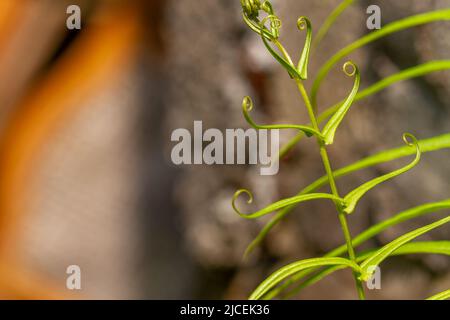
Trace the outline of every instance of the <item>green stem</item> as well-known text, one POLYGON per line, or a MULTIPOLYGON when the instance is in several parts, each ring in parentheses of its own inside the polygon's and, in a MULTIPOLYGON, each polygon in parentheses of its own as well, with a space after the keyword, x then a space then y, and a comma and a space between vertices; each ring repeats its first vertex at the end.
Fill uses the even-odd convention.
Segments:
MULTIPOLYGON (((335 202, 336 208, 338 212, 338 216, 347 246, 348 255, 351 260, 356 263, 356 257, 354 248, 353 248, 351 235, 348 226, 346 216, 339 202, 335 202)), ((339 193, 336 184, 324 141, 318 137, 317 139, 323 164, 325 168, 328 178, 331 190, 334 196, 339 197, 339 193)), ((311 124, 316 131, 320 132, 315 112, 308 95, 301 80, 297 78, 295 78, 300 93, 306 105, 311 124)), ((358 275, 354 272, 353 273, 359 298, 359 299, 364 300, 365 296, 361 281, 358 279, 358 275)), ((285 49, 277 39, 272 39, 272 41, 277 47, 289 63, 293 65, 292 60, 285 49)))
MULTIPOLYGON (((335 202, 336 207, 339 219, 346 243, 349 257, 353 262, 357 263, 355 251, 352 244, 352 238, 348 227, 346 215, 339 203, 335 202)), ((329 182, 332 193, 334 196, 339 197, 339 194, 331 166, 326 148, 324 142, 318 138, 317 140, 320 148, 320 153, 322 160, 329 182)), ((296 83, 306 105, 312 126, 315 130, 320 131, 316 117, 308 95, 301 80, 296 79, 296 83)), ((359 280, 356 272, 352 272, 354 277, 359 299, 364 300, 365 296, 361 280, 359 280)))

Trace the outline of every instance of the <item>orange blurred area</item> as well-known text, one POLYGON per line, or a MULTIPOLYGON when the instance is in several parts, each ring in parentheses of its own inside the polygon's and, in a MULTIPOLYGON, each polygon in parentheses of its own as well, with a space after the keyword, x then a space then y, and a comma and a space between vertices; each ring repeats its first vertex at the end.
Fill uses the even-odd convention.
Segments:
MULTIPOLYGON (((138 6, 121 3, 102 3, 94 9, 90 8, 89 25, 58 58, 52 61, 43 69, 44 64, 51 56, 65 36, 66 1, 60 1, 56 6, 54 1, 25 1, 3 0, 0 4, 0 76, 1 80, 0 91, 1 110, 0 164, 0 299, 81 298, 65 290, 65 283, 58 283, 53 279, 32 269, 20 259, 18 244, 24 236, 23 223, 31 215, 29 206, 32 190, 30 186, 43 160, 42 150, 58 136, 62 128, 74 118, 84 108, 88 107, 85 101, 99 92, 111 79, 121 77, 133 61, 140 30, 138 6)), ((83 9, 88 2, 81 1, 80 5, 83 9)))

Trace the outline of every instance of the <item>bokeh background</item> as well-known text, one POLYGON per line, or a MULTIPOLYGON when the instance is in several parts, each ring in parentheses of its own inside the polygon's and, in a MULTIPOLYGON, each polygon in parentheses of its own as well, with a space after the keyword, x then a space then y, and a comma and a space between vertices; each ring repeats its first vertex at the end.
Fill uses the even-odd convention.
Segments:
MULTIPOLYGON (((262 246, 243 262, 243 251, 268 219, 244 221, 231 210, 230 199, 237 188, 245 187, 254 191, 257 207, 296 193, 304 186, 324 173, 313 141, 304 140, 282 161, 279 175, 262 177, 254 166, 174 166, 170 159, 170 133, 177 128, 192 129, 194 120, 202 120, 204 128, 248 128, 240 110, 243 96, 250 95, 256 103, 255 117, 262 123, 307 122, 307 115, 293 83, 266 52, 259 37, 244 26, 238 0, 128 1, 0 0, 0 298, 175 299, 244 299, 263 278, 280 266, 299 259, 318 256, 344 242, 332 204, 317 202, 301 205, 270 233, 262 246), (82 30, 69 31, 66 27, 66 7, 74 3, 82 8, 82 30), (82 268, 82 291, 66 290, 66 267, 75 264, 82 268)), ((335 145, 330 148, 332 164, 336 169, 378 151, 402 145, 401 134, 408 131, 423 139, 450 131, 450 73, 446 70, 395 85, 353 107, 339 131, 335 145)), ((353 236, 374 223, 409 207, 450 197, 450 151, 427 154, 414 170, 369 192, 349 221, 353 236)), ((450 58, 450 23, 438 22, 394 34, 356 52, 350 56, 361 68, 363 88, 395 72, 427 61, 450 58)), ((395 257, 382 265, 382 290, 367 291, 371 299, 420 299, 450 287, 450 259, 438 256, 395 257)), ((360 1, 343 14, 312 58, 309 69, 311 75, 336 51, 367 33, 365 10, 370 3, 381 6, 383 24, 417 13, 450 7, 450 0, 360 1)), ((300 52, 302 41, 294 24, 299 15, 309 16, 316 30, 340 0, 273 0, 276 11, 283 21, 282 40, 290 52, 300 52)), ((303 299, 356 299, 350 272, 343 270, 296 296, 303 299)), ((319 99, 320 108, 328 107, 346 96, 352 84, 336 67, 323 84, 319 99)), ((337 182, 345 192, 367 180, 403 165, 404 159, 353 174, 337 182)), ((365 247, 377 247, 407 231, 439 218, 440 212, 393 227, 371 241, 365 247)), ((443 240, 450 239, 450 228, 443 227, 421 238, 443 240)), ((296 132, 282 132, 282 141, 286 141, 296 132)))

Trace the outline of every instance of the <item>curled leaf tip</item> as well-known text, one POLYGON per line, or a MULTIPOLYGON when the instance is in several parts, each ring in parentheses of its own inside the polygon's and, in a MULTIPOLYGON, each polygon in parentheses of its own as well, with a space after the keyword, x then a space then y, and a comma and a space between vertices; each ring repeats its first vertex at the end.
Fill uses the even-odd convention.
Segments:
POLYGON ((359 73, 359 70, 356 64, 351 61, 347 61, 343 66, 343 71, 347 76, 352 77, 359 73))
POLYGON ((299 30, 303 30, 310 25, 310 23, 308 19, 304 16, 302 16, 298 18, 297 22, 297 26, 299 30))
POLYGON ((253 101, 249 96, 245 96, 242 103, 243 115, 246 120, 253 128, 258 129, 272 130, 289 129, 294 129, 302 131, 308 136, 314 135, 321 139, 323 138, 320 132, 316 131, 315 129, 308 126, 299 125, 293 124, 283 124, 263 125, 257 124, 251 117, 249 113, 253 108, 253 101))
POLYGON ((271 35, 273 39, 278 39, 279 37, 279 32, 282 26, 282 22, 277 16, 273 14, 268 14, 265 18, 261 20, 260 25, 261 30, 264 30, 266 23, 269 22, 270 29, 271 35))
POLYGON ((243 115, 246 120, 253 128, 260 129, 261 127, 256 124, 250 116, 249 113, 252 109, 253 111, 253 103, 252 99, 249 96, 245 96, 242 103, 243 115))
POLYGON ((302 31, 306 29, 307 32, 304 46, 297 68, 300 74, 300 79, 306 80, 308 76, 308 71, 307 71, 310 53, 311 44, 312 40, 312 28, 310 20, 304 16, 300 16, 297 21, 297 28, 302 31))
POLYGON ((416 137, 410 133, 404 133, 402 137, 405 144, 416 149, 416 157, 414 161, 414 163, 417 163, 420 159, 421 154, 421 150, 419 144, 419 143, 416 137))
POLYGON ((349 193, 345 198, 344 213, 351 214, 354 210, 356 205, 362 196, 370 190, 382 183, 400 175, 408 171, 417 165, 420 160, 421 155, 421 151, 417 139, 413 135, 409 133, 404 133, 403 138, 404 142, 409 146, 416 148, 416 154, 415 159, 405 166, 401 168, 389 173, 371 180, 365 183, 359 187, 349 193))
POLYGON ((253 109, 253 103, 252 99, 248 96, 245 96, 242 103, 243 110, 249 112, 253 109))
POLYGON ((245 214, 240 211, 237 207, 236 205, 236 201, 239 196, 244 193, 247 194, 248 198, 247 203, 250 204, 253 202, 253 196, 251 192, 249 190, 245 189, 241 189, 237 191, 236 191, 232 199, 232 206, 235 212, 239 214, 241 216, 245 216, 245 214))
POLYGON ((409 146, 418 146, 418 141, 416 137, 410 133, 404 133, 403 136, 403 141, 409 146))
POLYGON ((346 75, 350 77, 354 77, 354 82, 353 87, 349 95, 344 102, 330 119, 323 129, 323 134, 325 138, 325 145, 331 145, 334 141, 334 139, 337 129, 343 120, 348 111, 352 105, 355 99, 359 89, 360 83, 360 73, 358 68, 356 64, 351 61, 347 61, 343 66, 343 71, 346 75))
POLYGON ((274 14, 274 11, 272 5, 269 1, 265 1, 261 6, 261 9, 267 13, 270 14, 274 14))
POLYGON ((273 15, 267 15, 259 24, 259 29, 258 33, 261 35, 263 42, 266 48, 269 52, 277 61, 283 67, 287 70, 291 78, 301 78, 300 73, 294 65, 291 58, 286 50, 278 40, 280 32, 279 31, 282 25, 281 20, 277 16, 273 15), (269 42, 277 46, 279 52, 273 49, 269 42), (270 31, 266 26, 267 21, 270 21, 270 31))

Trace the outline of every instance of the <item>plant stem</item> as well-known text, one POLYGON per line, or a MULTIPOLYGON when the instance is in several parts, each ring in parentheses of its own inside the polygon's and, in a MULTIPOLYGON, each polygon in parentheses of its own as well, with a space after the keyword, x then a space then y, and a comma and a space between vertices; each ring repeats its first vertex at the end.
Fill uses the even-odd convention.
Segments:
MULTIPOLYGON (((347 246, 347 249, 350 260, 356 263, 356 258, 355 251, 352 244, 352 238, 348 227, 346 215, 343 210, 341 205, 335 201, 336 208, 338 212, 338 216, 347 246)), ((320 153, 322 160, 329 182, 331 190, 333 195, 340 197, 334 177, 325 144, 319 137, 317 139, 320 149, 320 153)), ((306 105, 312 126, 316 130, 320 132, 314 110, 312 106, 308 95, 300 79, 296 79, 296 83, 306 105)), ((358 279, 358 275, 354 272, 353 272, 359 299, 364 301, 365 295, 361 280, 358 279)))
MULTIPOLYGON (((356 263, 356 257, 352 242, 352 238, 348 226, 345 212, 343 210, 340 204, 335 202, 336 208, 338 212, 338 216, 347 246, 348 255, 351 260, 356 263)), ((339 193, 336 184, 326 148, 324 142, 319 138, 317 138, 318 143, 322 160, 329 182, 332 194, 339 197, 339 193)), ((315 110, 312 105, 308 95, 301 80, 296 78, 295 80, 301 95, 306 105, 310 120, 312 125, 315 130, 320 132, 317 119, 315 114, 315 110)), ((353 273, 354 277, 359 299, 364 300, 365 296, 361 281, 358 279, 358 275, 354 272, 353 273)), ((293 65, 292 60, 287 52, 277 39, 272 39, 272 41, 291 65, 293 65)))

